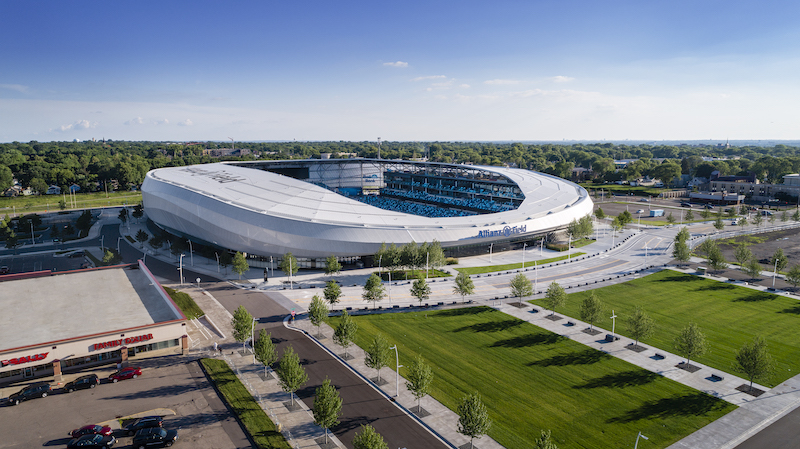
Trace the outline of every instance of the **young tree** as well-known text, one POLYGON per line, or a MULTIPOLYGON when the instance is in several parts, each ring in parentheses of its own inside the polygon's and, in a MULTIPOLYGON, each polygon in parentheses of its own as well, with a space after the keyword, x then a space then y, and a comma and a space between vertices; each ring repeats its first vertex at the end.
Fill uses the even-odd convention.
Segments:
POLYGON ((759 227, 763 222, 763 218, 760 214, 756 214, 753 219, 753 224, 757 226, 755 227, 759 227))
POLYGON ((796 290, 798 284, 800 284, 800 265, 796 264, 791 267, 791 268, 786 275, 786 281, 793 285, 796 290))
POLYGON ((697 249, 705 254, 706 259, 708 260, 712 252, 714 247, 717 246, 716 242, 709 238, 702 242, 698 245, 697 249))
POLYGON ((776 216, 773 214, 772 214, 768 216, 768 220, 771 225, 774 224, 775 220, 776 220, 776 216))
POLYGON ((746 217, 741 217, 741 218, 737 220, 737 223, 743 231, 744 227, 748 224, 746 217))
POLYGON ((478 393, 466 395, 458 406, 457 412, 459 416, 458 427, 458 432, 466 436, 470 436, 470 446, 472 449, 474 438, 479 438, 488 432, 492 423, 488 415, 488 412, 478 393))
POLYGON ((685 216, 685 221, 690 222, 694 220, 694 215, 692 210, 688 210, 685 216))
POLYGON ((247 272, 250 268, 248 263, 246 259, 242 253, 237 251, 233 257, 232 266, 234 272, 238 274, 240 280, 241 279, 241 275, 247 272))
POLYGON ((674 241, 676 242, 680 241, 687 242, 691 236, 686 226, 683 226, 680 230, 676 235, 674 241))
MULTIPOLYGON (((218 253, 219 257, 219 263, 221 267, 225 269, 227 275, 227 267, 231 265, 233 261, 233 257, 228 250, 224 250, 218 253)), ((180 241, 182 240, 177 240, 180 241)))
POLYGON ((428 394, 429 394, 433 378, 433 370, 426 364, 421 356, 417 355, 408 370, 406 376, 406 386, 418 401, 418 413, 419 411, 421 398, 428 394))
POLYGON ((380 372, 382 368, 388 365, 390 358, 390 347, 386 337, 379 333, 373 339, 365 351, 365 365, 371 368, 376 369, 377 373, 378 385, 381 381, 380 372))
POLYGON ((711 217, 711 213, 708 209, 705 209, 701 210, 700 214, 703 219, 706 220, 711 217))
POLYGON ((633 218, 631 213, 630 212, 626 210, 619 214, 618 217, 623 227, 628 224, 632 223, 633 222, 633 218))
POLYGON ((782 248, 778 248, 773 255, 770 260, 770 262, 777 271, 780 272, 784 270, 788 264, 788 257, 784 253, 782 248))
POLYGON ((672 257, 682 263, 685 263, 690 260, 691 252, 688 245, 684 240, 678 240, 674 243, 672 257))
POLYGON ((756 258, 754 256, 744 265, 743 270, 751 279, 755 279, 761 276, 762 267, 756 258))
POLYGON ((642 339, 649 337, 654 332, 654 322, 644 311, 640 306, 636 306, 632 315, 628 319, 628 330, 633 338, 635 339, 634 347, 638 347, 638 342, 642 339))
POLYGON ((519 273, 511 280, 510 285, 510 289, 513 296, 517 297, 520 305, 522 304, 522 298, 533 295, 533 287, 532 283, 523 273, 519 273))
POLYGON ((341 346, 345 349, 345 360, 349 357, 347 350, 352 343, 356 335, 358 328, 357 324, 353 321, 351 316, 350 316, 345 309, 342 313, 341 319, 334 331, 333 339, 335 343, 341 346))
POLYGON ((6 236, 6 248, 14 250, 15 255, 16 253, 16 249, 19 245, 19 239, 17 235, 14 231, 10 231, 6 236))
POLYGON ((737 214, 736 209, 735 207, 729 207, 727 211, 727 217, 730 218, 735 218, 737 214))
POLYGON ((751 343, 745 343, 736 354, 736 370, 746 375, 750 382, 750 390, 752 390, 752 384, 755 379, 768 377, 772 371, 772 360, 767 350, 767 345, 765 340, 760 336, 755 336, 751 343))
POLYGON ((236 342, 243 342, 243 351, 245 347, 244 344, 252 335, 253 323, 253 317, 242 304, 234 312, 231 324, 233 328, 233 336, 236 342))
POLYGON ((325 274, 328 275, 338 274, 341 270, 342 266, 335 255, 331 255, 326 259, 325 274))
POLYGON ((155 250, 156 250, 160 249, 163 245, 163 238, 160 236, 153 236, 148 242, 149 246, 155 250))
POLYGON ((369 425, 361 425, 361 432, 354 435, 353 444, 354 449, 388 449, 388 447, 381 435, 375 431, 373 427, 369 425))
POLYGON ((128 216, 128 212, 127 208, 122 208, 124 209, 121 209, 118 215, 119 220, 124 224, 127 222, 128 216))
POLYGON ((277 371, 279 382, 283 391, 290 393, 291 399, 291 404, 294 405, 294 393, 309 379, 304 369, 300 364, 299 357, 294 351, 292 346, 288 346, 285 350, 277 371))
POLYGON ((116 253, 111 251, 112 250, 105 250, 104 255, 102 260, 103 264, 104 265, 108 266, 109 265, 114 265, 119 263, 121 259, 116 253))
POLYGON ((340 423, 339 418, 342 413, 342 401, 337 390, 331 383, 330 379, 326 377, 321 386, 316 389, 313 410, 314 422, 325 430, 325 442, 328 443, 328 429, 340 423))
POLYGON ((595 212, 595 216, 599 219, 601 220, 605 218, 606 215, 602 209, 603 208, 598 207, 598 208, 595 212))
POLYGON ((681 333, 674 339, 674 348, 686 357, 686 366, 689 367, 691 358, 703 355, 705 353, 706 347, 705 337, 698 327, 695 323, 691 323, 681 331, 681 333))
POLYGON ((554 315, 556 308, 562 306, 565 302, 566 298, 566 294, 564 289, 554 280, 549 286, 545 296, 545 304, 547 308, 551 310, 551 315, 554 315))
POLYGON ((80 215, 76 221, 76 226, 81 233, 82 236, 86 236, 86 235, 91 227, 92 219, 91 211, 87 209, 80 215))
POLYGON ((289 253, 284 254, 279 265, 279 269, 287 276, 290 277, 291 282, 291 277, 297 273, 299 269, 298 264, 296 259, 291 252, 287 252, 289 253))
POLYGON ((376 308, 376 303, 384 298, 385 294, 385 289, 380 278, 374 272, 367 280, 363 289, 362 297, 364 301, 373 302, 373 308, 376 308))
POLYGON ((143 248, 143 244, 149 239, 149 234, 143 230, 139 229, 135 235, 135 239, 140 243, 140 247, 143 248))
POLYGON ((671 225, 675 223, 676 221, 676 219, 674 217, 672 212, 670 212, 667 216, 666 218, 668 223, 671 225))
POLYGON ((461 272, 459 272, 455 279, 454 284, 453 293, 458 294, 462 296, 462 303, 465 302, 465 296, 474 294, 474 284, 468 274, 461 272))
POLYGON ((728 265, 721 250, 718 245, 714 245, 711 249, 708 257, 709 265, 716 271, 720 271, 725 269, 728 265))
POLYGON ((342 293, 341 288, 335 280, 331 279, 326 284, 323 294, 326 300, 329 304, 334 305, 339 302, 339 299, 342 293))
POLYGON ((740 244, 735 247, 734 253, 734 257, 740 266, 740 267, 744 267, 745 263, 753 257, 751 250, 744 244, 740 244))
POLYGON ((557 445, 551 440, 551 430, 541 430, 541 436, 534 441, 533 449, 558 449, 557 445))
POLYGON ((593 329, 593 323, 600 318, 603 312, 603 306, 601 300, 596 295, 593 289, 586 298, 582 302, 580 308, 580 319, 590 323, 590 329, 593 329))
POLYGON ((420 274, 415 281, 414 281, 410 290, 411 295, 417 298, 421 307, 423 301, 427 301, 429 299, 431 292, 431 288, 425 280, 420 274))
POLYGON ((744 216, 748 214, 748 209, 746 205, 741 205, 739 208, 739 215, 740 215, 744 216))
POLYGON ((724 224, 722 218, 718 216, 715 221, 714 224, 715 229, 717 229, 717 231, 722 231, 724 228, 724 224))
POLYGON ((254 349, 256 361, 257 360, 265 366, 265 374, 267 368, 272 366, 278 358, 277 350, 271 338, 271 333, 267 333, 264 329, 261 329, 255 342, 254 349))
POLYGON ((143 209, 143 205, 140 203, 136 205, 135 204, 134 209, 132 215, 137 221, 143 217, 144 213, 143 209))
POLYGON ((326 303, 316 295, 314 295, 308 309, 309 317, 312 324, 318 328, 318 338, 321 338, 320 327, 327 319, 329 314, 329 310, 326 303))
POLYGON ((786 211, 782 211, 780 218, 781 222, 787 222, 788 220, 788 215, 786 211))
POLYGON ((792 216, 792 220, 796 222, 800 222, 800 209, 796 209, 792 216))

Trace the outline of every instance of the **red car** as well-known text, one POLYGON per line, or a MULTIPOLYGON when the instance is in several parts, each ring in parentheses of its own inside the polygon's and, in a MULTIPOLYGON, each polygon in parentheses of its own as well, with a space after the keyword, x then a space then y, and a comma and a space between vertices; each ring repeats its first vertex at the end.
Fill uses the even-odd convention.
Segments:
POLYGON ((69 435, 73 438, 78 438, 84 435, 92 435, 94 434, 99 435, 108 436, 112 434, 112 430, 110 427, 91 424, 69 432, 69 435))
POLYGON ((141 375, 143 373, 139 367, 127 367, 110 375, 108 378, 111 382, 115 383, 121 380, 135 378, 141 375))

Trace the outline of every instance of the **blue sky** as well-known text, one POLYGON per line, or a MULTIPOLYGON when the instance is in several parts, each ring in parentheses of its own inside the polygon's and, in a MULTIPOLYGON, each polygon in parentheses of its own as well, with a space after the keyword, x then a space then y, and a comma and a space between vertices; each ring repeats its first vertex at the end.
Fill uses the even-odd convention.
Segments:
POLYGON ((0 142, 109 138, 117 140, 358 140, 445 140, 800 139, 800 2, 677 1, 667 2, 629 1, 447 1, 422 2, 298 1, 89 2, 85 1, 0 2, 0 142))

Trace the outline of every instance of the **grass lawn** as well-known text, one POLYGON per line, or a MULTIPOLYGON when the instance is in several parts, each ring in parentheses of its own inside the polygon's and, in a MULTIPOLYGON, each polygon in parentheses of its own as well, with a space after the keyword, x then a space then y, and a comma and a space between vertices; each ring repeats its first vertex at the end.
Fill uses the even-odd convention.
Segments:
MULTIPOLYGON (((59 210, 59 202, 65 197, 61 195, 39 195, 37 196, 5 197, 0 197, 0 213, 5 214, 14 212, 22 214, 49 212, 53 212, 59 210)), ((76 209, 81 209, 126 205, 131 206, 139 203, 142 201, 140 192, 117 191, 106 194, 105 192, 83 193, 78 193, 75 195, 76 203, 76 209)), ((69 199, 67 196, 67 204, 69 209, 73 209, 69 205, 69 199)))
MULTIPOLYGON (((522 262, 518 263, 475 267, 456 268, 456 271, 462 272, 469 275, 511 270, 522 268, 522 262)), ((586 254, 582 252, 577 252, 572 254, 536 261, 525 261, 525 268, 531 268, 537 265, 542 265, 556 262, 564 260, 567 260, 568 257, 573 258, 586 254)))
MULTIPOLYGON (((676 335, 691 322, 697 323, 706 337, 707 353, 696 360, 721 371, 732 372, 736 352, 757 333, 765 338, 774 361, 774 372, 770 379, 758 381, 764 385, 773 387, 783 381, 800 373, 800 302, 794 299, 669 270, 663 271, 635 280, 594 290, 605 306, 604 318, 594 324, 611 330, 611 309, 618 315, 616 330, 625 336, 627 330, 626 320, 635 305, 640 305, 655 322, 656 328, 652 337, 644 340, 644 344, 674 352, 673 341, 676 335)), ((568 294, 565 307, 557 309, 557 313, 579 318, 579 305, 589 292, 568 294)))
MULTIPOLYGON (((465 393, 479 391, 493 421, 489 435, 508 449, 530 448, 542 429, 551 429, 559 449, 632 447, 639 430, 649 437, 648 448, 663 448, 732 410, 735 406, 540 328, 487 307, 474 307, 454 310, 355 316, 359 328, 356 343, 364 348, 378 331, 387 336, 390 344, 398 344, 401 365, 409 366, 415 354, 421 354, 432 367, 434 374, 432 396, 454 411, 465 393)), ((406 368, 401 368, 401 374, 406 375, 406 368)))
POLYGON ((230 368, 223 360, 204 358, 201 362, 209 376, 223 396, 226 402, 244 425, 247 431, 260 449, 291 449, 289 445, 270 419, 230 368))
POLYGON ((168 287, 164 287, 166 291, 188 319, 199 318, 205 314, 202 310, 188 294, 173 289, 168 287))
MULTIPOLYGON (((392 281, 410 279, 415 279, 419 276, 425 279, 426 273, 424 269, 422 270, 392 270, 392 281)), ((448 273, 440 270, 430 268, 428 271, 428 277, 430 278, 447 277, 452 276, 448 273)), ((378 272, 376 270, 375 274, 382 278, 383 281, 389 281, 389 275, 388 271, 378 272)))

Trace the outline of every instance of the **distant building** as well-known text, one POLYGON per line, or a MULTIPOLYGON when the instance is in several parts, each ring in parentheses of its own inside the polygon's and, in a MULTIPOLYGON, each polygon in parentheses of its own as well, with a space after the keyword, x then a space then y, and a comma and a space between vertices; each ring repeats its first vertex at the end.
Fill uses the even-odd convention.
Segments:
POLYGON ((222 148, 218 149, 203 149, 203 155, 205 155, 216 158, 230 156, 237 156, 239 157, 251 154, 251 150, 244 148, 240 149, 230 148, 222 148))
POLYGON ((61 189, 60 187, 55 185, 51 185, 46 192, 47 195, 56 195, 61 194, 61 189))

